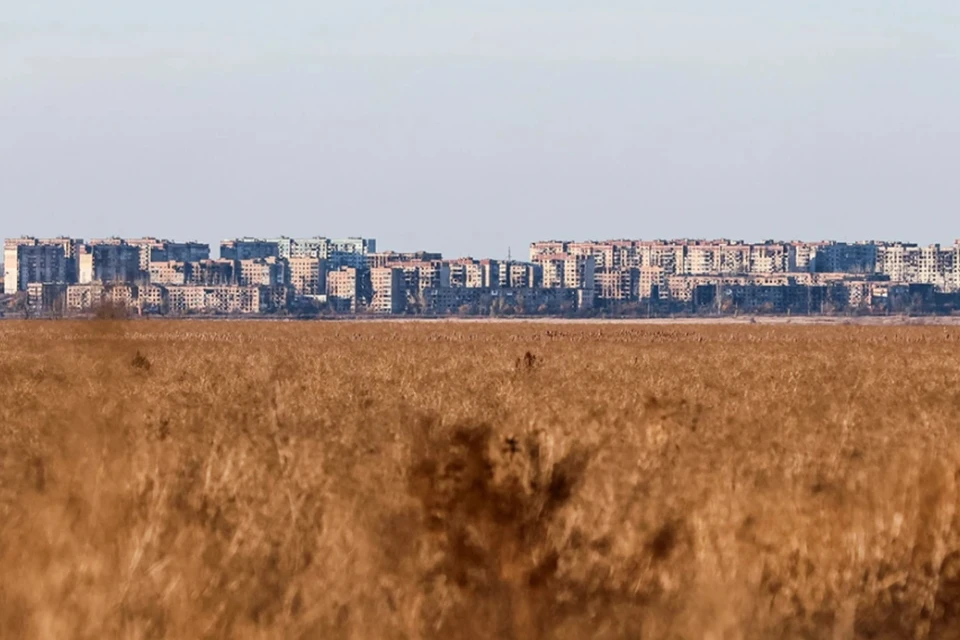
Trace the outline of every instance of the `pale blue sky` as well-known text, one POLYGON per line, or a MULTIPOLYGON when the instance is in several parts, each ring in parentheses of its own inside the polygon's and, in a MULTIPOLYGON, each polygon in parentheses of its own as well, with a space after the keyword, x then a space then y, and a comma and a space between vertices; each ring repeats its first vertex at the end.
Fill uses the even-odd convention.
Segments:
POLYGON ((373 0, 319 1, 133 3, 128 0, 32 0, 8 3, 0 14, 0 234, 157 235, 208 241, 244 234, 371 235, 385 248, 442 250, 446 255, 523 255, 530 240, 549 238, 666 237, 889 238, 949 242, 960 236, 960 3, 943 0, 809 0, 801 2, 698 0, 551 2, 373 0))

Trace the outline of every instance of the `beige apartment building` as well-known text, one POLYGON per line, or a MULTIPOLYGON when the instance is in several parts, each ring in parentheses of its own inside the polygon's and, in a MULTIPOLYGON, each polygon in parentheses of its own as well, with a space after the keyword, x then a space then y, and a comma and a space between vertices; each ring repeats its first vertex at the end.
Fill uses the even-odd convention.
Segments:
POLYGON ((286 267, 284 261, 275 257, 258 259, 242 260, 237 261, 237 284, 241 286, 256 286, 275 287, 284 285, 286 267))
POLYGON ((185 285, 192 282, 192 263, 188 262, 168 261, 162 262, 152 262, 148 263, 149 282, 153 284, 170 285, 185 285))
POLYGON ((69 312, 80 312, 89 311, 106 306, 113 306, 131 309, 136 308, 139 303, 139 287, 131 284, 106 284, 95 282, 96 283, 69 285, 66 289, 66 307, 69 312))
POLYGON ((403 269, 395 267, 376 267, 370 270, 372 296, 369 308, 372 312, 380 314, 393 314, 402 313, 405 307, 404 278, 403 269))
POLYGON ((646 266, 638 269, 638 299, 643 300, 658 299, 666 296, 666 273, 662 267, 646 266))
POLYGON ((303 257, 301 258, 292 258, 287 261, 289 283, 296 295, 303 296, 325 295, 326 291, 326 265, 324 260, 319 258, 303 257))
POLYGON ((352 267, 344 267, 328 272, 326 280, 328 300, 337 310, 356 312, 362 305, 364 289, 360 270, 352 267))
POLYGON ((603 300, 625 301, 634 300, 638 298, 639 274, 639 269, 634 268, 630 269, 604 269, 595 271, 596 297, 603 300))
POLYGON ((591 255, 547 254, 539 257, 537 262, 542 268, 543 288, 593 289, 595 282, 595 258, 591 255))
POLYGON ((181 314, 196 312, 210 312, 230 314, 254 314, 265 313, 273 310, 273 293, 269 287, 257 286, 233 286, 204 287, 200 286, 174 286, 166 287, 166 305, 170 313, 181 314))

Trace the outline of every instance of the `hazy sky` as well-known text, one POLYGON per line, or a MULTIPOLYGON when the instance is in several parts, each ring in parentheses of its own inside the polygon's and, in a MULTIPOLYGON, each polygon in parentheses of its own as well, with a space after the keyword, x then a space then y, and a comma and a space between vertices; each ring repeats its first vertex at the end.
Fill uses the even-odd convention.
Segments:
POLYGON ((240 235, 370 235, 384 248, 441 250, 448 255, 524 255, 529 241, 549 238, 666 237, 889 238, 949 242, 960 236, 960 4, 953 0, 645 0, 538 1, 296 0, 227 1, 31 0, 5 3, 0 16, 0 236, 68 234, 88 237, 149 234, 207 241, 240 235))

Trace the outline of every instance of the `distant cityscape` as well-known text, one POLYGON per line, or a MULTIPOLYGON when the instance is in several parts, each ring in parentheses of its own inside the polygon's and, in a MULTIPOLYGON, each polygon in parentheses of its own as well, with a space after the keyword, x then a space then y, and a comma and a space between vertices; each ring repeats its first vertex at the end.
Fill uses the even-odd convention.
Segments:
POLYGON ((945 246, 892 242, 837 242, 693 240, 544 241, 531 243, 527 260, 444 258, 440 253, 379 251, 373 238, 239 238, 220 242, 218 259, 212 259, 209 244, 148 238, 84 240, 64 237, 50 239, 23 237, 4 241, 2 313, 9 316, 60 317, 89 315, 105 311, 164 316, 279 315, 298 317, 357 315, 482 316, 641 316, 733 314, 960 313, 960 241, 945 246))

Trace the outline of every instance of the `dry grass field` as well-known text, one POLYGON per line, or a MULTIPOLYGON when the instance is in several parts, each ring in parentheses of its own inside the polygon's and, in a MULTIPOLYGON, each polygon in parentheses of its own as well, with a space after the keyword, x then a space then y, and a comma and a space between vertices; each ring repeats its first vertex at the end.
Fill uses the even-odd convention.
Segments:
POLYGON ((112 322, 9 322, 0 324, 0 631, 3 638, 559 638, 958 638, 960 632, 960 327, 661 326, 440 323, 112 322))

